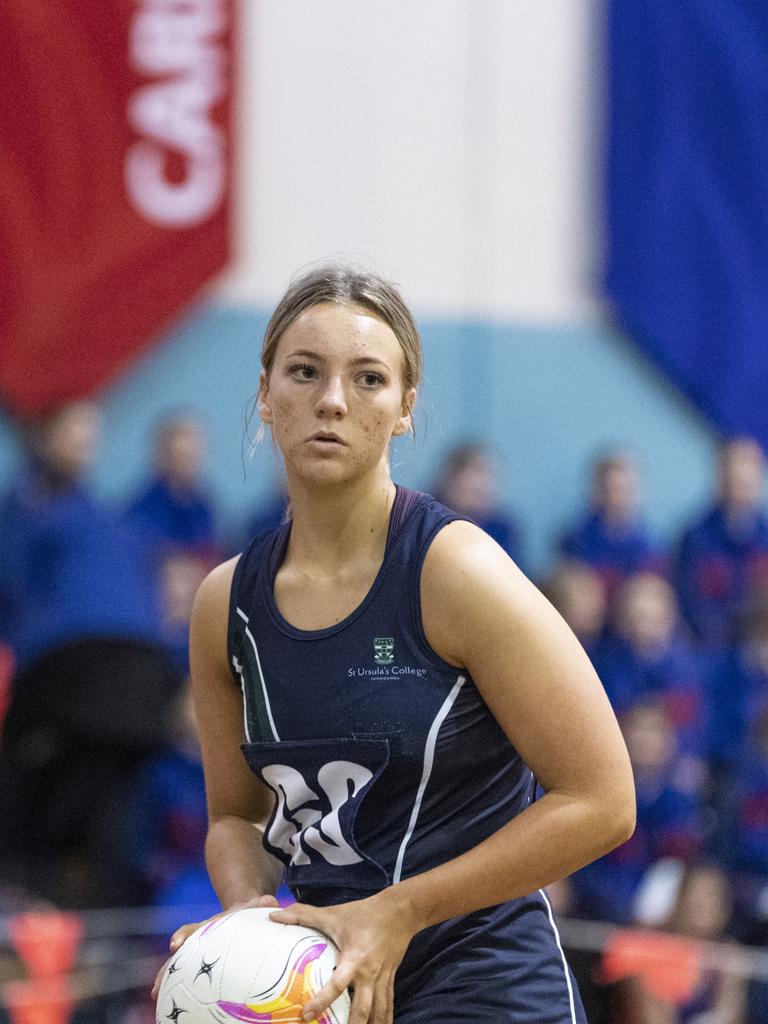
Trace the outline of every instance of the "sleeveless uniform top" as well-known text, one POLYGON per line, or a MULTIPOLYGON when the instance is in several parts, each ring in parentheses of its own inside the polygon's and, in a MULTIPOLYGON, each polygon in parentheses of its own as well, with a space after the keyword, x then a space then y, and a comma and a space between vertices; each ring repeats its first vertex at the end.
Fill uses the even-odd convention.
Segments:
MULTIPOLYGON (((274 811, 264 834, 264 846, 285 865, 285 880, 299 900, 320 906, 363 897, 457 856, 481 842, 527 806, 534 796, 535 780, 483 701, 469 673, 442 660, 428 643, 423 630, 420 603, 420 573, 427 551, 438 530, 459 517, 428 495, 397 486, 382 565, 365 599, 348 617, 329 628, 309 631, 296 629, 283 618, 274 599, 274 580, 287 548, 291 524, 255 539, 236 565, 231 592, 228 645, 233 675, 243 694, 245 742, 241 748, 250 767, 275 795, 274 811)), ((543 923, 550 964, 564 993, 564 964, 549 910, 541 893, 505 904, 504 931, 514 919, 528 958, 540 956, 541 942, 528 910, 543 923)), ((552 1012, 551 1000, 528 1015, 508 1017, 509 997, 501 998, 504 1014, 488 1013, 495 1020, 575 1021, 571 979, 566 970, 568 993, 562 1018, 552 1012)), ((442 935, 440 926, 418 934, 408 953, 423 945, 416 964, 420 970, 433 954, 429 934, 442 935)), ((498 922, 486 911, 455 920, 497 928, 498 922)), ((474 1020, 485 1019, 473 996, 474 1020)), ((457 943, 465 952, 466 934, 457 943)), ((420 996, 428 986, 419 980, 420 996)))

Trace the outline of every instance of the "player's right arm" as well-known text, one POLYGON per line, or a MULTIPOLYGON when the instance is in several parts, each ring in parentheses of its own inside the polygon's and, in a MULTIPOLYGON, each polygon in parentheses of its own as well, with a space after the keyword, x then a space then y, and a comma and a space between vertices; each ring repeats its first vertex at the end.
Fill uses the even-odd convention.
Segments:
POLYGON ((247 767, 239 746, 244 741, 242 698, 229 670, 227 654, 227 632, 229 597, 236 559, 232 559, 213 570, 200 586, 194 605, 190 629, 190 663, 196 716, 204 768, 208 814, 208 829, 205 849, 208 872, 223 908, 228 909, 274 893, 280 880, 281 868, 278 862, 266 852, 262 844, 263 832, 272 810, 274 796, 247 767))
MULTIPOLYGON (((281 876, 281 865, 267 853, 262 844, 263 831, 272 811, 273 795, 248 769, 240 749, 244 736, 242 700, 228 667, 227 636, 229 597, 236 559, 232 559, 213 570, 202 583, 195 600, 190 627, 190 661, 197 728, 202 752, 208 812, 208 828, 205 850, 208 872, 224 911, 246 906, 278 907, 274 894, 281 876)), ((188 937, 206 922, 197 922, 182 925, 171 937, 170 950, 173 955, 188 937)), ((158 973, 151 991, 155 999, 167 964, 158 973)))

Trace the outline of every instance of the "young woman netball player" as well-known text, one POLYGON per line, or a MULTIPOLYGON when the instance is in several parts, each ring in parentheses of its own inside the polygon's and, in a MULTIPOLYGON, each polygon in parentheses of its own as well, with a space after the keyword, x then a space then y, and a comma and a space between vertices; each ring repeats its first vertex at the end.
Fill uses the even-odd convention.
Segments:
MULTIPOLYGON (((396 486, 389 475, 389 441, 409 431, 421 366, 420 341, 412 317, 394 287, 375 276, 336 266, 314 270, 295 282, 278 305, 266 331, 257 408, 283 458, 291 505, 290 521, 211 573, 199 591, 191 629, 192 671, 206 775, 210 822, 206 850, 210 875, 224 907, 276 904, 271 895, 283 874, 299 903, 272 915, 276 920, 313 926, 332 936, 340 951, 334 978, 305 1007, 304 1019, 315 1020, 347 985, 354 989, 350 1024, 544 1024, 572 1024, 585 1018, 542 887, 624 842, 634 829, 634 792, 627 754, 609 704, 583 650, 555 611, 490 538, 427 495, 396 486), (545 795, 533 801, 537 779, 545 795)), ((175 950, 197 925, 187 925, 172 937, 175 950)))

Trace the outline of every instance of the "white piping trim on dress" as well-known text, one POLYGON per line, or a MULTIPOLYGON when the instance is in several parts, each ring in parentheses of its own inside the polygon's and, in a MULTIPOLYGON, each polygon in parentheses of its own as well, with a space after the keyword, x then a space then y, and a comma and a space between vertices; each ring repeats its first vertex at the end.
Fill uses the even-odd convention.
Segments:
POLYGON ((245 685, 243 669, 237 658, 233 654, 232 659, 233 666, 240 680, 240 686, 242 694, 243 704, 243 715, 244 733, 246 741, 250 743, 251 739, 248 726, 247 713, 247 703, 245 691, 245 685))
POLYGON ((552 910, 551 905, 544 891, 540 889, 539 892, 544 900, 547 910, 549 920, 555 936, 557 946, 560 953, 566 980, 572 1024, 577 1024, 572 983, 568 966, 562 946, 558 929, 555 922, 552 910))
POLYGON ((421 805, 432 770, 435 749, 437 738, 441 725, 451 709, 466 678, 460 675, 437 714, 430 728, 425 745, 423 768, 421 780, 414 803, 408 827, 400 846, 393 876, 393 884, 400 880, 406 847, 412 836, 416 825, 421 805))
POLYGON ((261 665, 257 647, 255 640, 248 626, 249 619, 241 609, 237 606, 236 610, 238 614, 245 622, 245 633, 250 642, 254 652, 266 709, 274 740, 279 741, 280 739, 275 726, 261 665))

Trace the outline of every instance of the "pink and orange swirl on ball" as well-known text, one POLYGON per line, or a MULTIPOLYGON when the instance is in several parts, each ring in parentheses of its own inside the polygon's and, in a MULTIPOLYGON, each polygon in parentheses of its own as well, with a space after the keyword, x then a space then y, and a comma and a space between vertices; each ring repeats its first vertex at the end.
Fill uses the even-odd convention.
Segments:
MULTIPOLYGON (((302 1017, 303 1007, 320 986, 316 977, 316 963, 327 948, 327 943, 315 942, 294 961, 290 957, 283 975, 274 987, 282 986, 277 994, 264 1001, 254 1001, 243 1004, 221 1001, 217 1003, 218 1007, 233 1020, 250 1024, 304 1024, 302 1017)), ((335 1016, 327 1010, 311 1024, 335 1024, 335 1016)))

